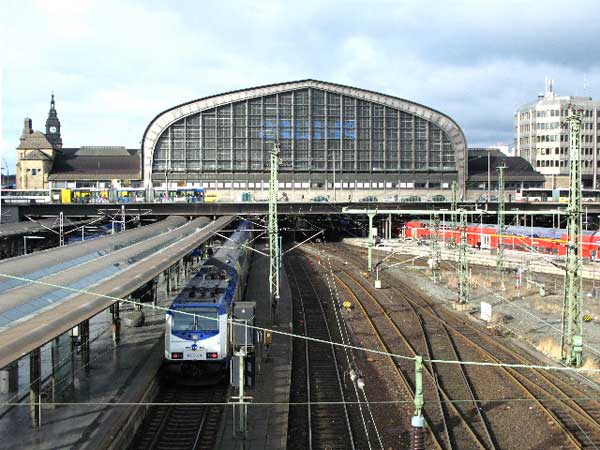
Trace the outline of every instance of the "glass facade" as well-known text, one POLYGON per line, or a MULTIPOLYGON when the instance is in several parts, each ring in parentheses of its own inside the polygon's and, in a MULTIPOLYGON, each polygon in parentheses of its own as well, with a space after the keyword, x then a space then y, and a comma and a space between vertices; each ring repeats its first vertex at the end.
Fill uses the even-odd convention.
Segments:
POLYGON ((435 124, 415 115, 376 103, 315 88, 304 88, 231 103, 186 116, 164 129, 157 141, 152 161, 152 171, 176 179, 178 174, 236 172, 269 172, 269 154, 273 141, 278 140, 281 147, 281 172, 391 173, 430 171, 456 171, 455 151, 446 133, 435 124))

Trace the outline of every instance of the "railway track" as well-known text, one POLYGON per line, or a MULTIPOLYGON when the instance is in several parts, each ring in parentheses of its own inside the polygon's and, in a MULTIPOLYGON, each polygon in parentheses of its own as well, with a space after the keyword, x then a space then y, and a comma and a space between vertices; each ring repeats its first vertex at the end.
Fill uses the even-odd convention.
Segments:
POLYGON ((129 449, 134 450, 210 450, 214 449, 218 435, 224 405, 205 405, 201 403, 214 403, 225 402, 227 389, 224 385, 208 387, 164 386, 154 401, 165 405, 155 405, 150 408, 129 449))
MULTIPOLYGON (((330 344, 304 340, 299 346, 295 346, 295 353, 303 350, 303 359, 296 353, 294 361, 294 371, 299 372, 292 379, 297 382, 304 381, 303 389, 296 385, 292 394, 292 400, 307 402, 307 407, 301 412, 296 408, 291 421, 295 423, 294 434, 288 433, 288 448, 297 449, 340 449, 371 448, 371 444, 365 439, 364 433, 354 431, 356 418, 351 417, 351 412, 346 404, 349 400, 345 389, 343 376, 344 368, 340 369, 335 347, 330 344)), ((296 320, 301 322, 300 333, 327 342, 332 341, 332 331, 329 326, 324 304, 312 279, 297 257, 292 257, 286 265, 286 269, 291 286, 296 320)))
MULTIPOLYGON (((379 315, 388 315, 388 323, 398 322, 398 318, 392 318, 399 299, 405 303, 422 328, 422 345, 414 344, 419 354, 438 359, 455 360, 459 359, 482 360, 497 362, 531 364, 540 362, 524 356, 495 338, 433 303, 417 290, 397 280, 389 280, 395 301, 381 302, 370 292, 372 288, 360 275, 350 273, 344 265, 336 264, 339 277, 360 303, 355 291, 362 291, 361 297, 371 297, 371 301, 379 304, 379 315)), ((600 402, 590 398, 594 393, 576 386, 559 375, 539 370, 501 368, 504 375, 540 408, 552 423, 556 423, 570 444, 576 448, 598 448, 600 440, 600 402)), ((472 383, 464 369, 453 367, 454 375, 450 373, 449 365, 439 364, 434 376, 430 363, 431 374, 442 392, 447 391, 449 398, 460 391, 456 389, 461 386, 469 392, 461 394, 460 398, 471 398, 472 402, 461 402, 459 408, 461 416, 470 417, 473 433, 480 437, 480 442, 493 448, 497 441, 487 420, 478 407, 472 383)), ((344 253, 344 260, 354 259, 355 255, 344 253)), ((434 432, 443 430, 433 422, 434 432)), ((447 439, 452 439, 450 429, 447 439)))
MULTIPOLYGON (((426 402, 424 415, 433 434, 432 438, 436 447, 442 449, 493 449, 497 447, 491 436, 488 424, 479 413, 471 387, 460 367, 437 367, 430 364, 425 371, 426 389, 434 395, 435 402, 426 402), (469 398, 473 400, 474 409, 467 410, 465 402, 461 407, 451 402, 453 398, 469 398)), ((363 288, 359 281, 341 271, 336 277, 344 289, 349 293, 368 319, 374 333, 378 335, 383 350, 392 353, 419 355, 431 359, 432 355, 439 356, 448 346, 442 334, 429 336, 423 330, 424 342, 422 351, 418 352, 411 340, 402 332, 397 324, 385 313, 385 309, 380 306, 376 298, 363 288), (363 295, 358 294, 361 290, 363 295)), ((413 365, 391 359, 400 377, 413 395, 415 382, 413 365)), ((430 329, 431 332, 440 331, 430 329)))
MULTIPOLYGON (((555 373, 543 370, 531 370, 527 372, 521 369, 503 368, 502 371, 545 411, 549 418, 556 421, 572 443, 578 448, 600 449, 600 402, 596 399, 598 395, 594 390, 578 388, 577 384, 583 385, 580 380, 568 379, 555 373)), ((413 289, 409 289, 397 280, 391 279, 390 286, 396 296, 404 298, 413 308, 433 317, 472 348, 477 350, 477 357, 483 357, 495 363, 532 364, 540 364, 538 360, 519 352, 486 333, 483 333, 468 321, 459 320, 433 303, 421 293, 413 289)))

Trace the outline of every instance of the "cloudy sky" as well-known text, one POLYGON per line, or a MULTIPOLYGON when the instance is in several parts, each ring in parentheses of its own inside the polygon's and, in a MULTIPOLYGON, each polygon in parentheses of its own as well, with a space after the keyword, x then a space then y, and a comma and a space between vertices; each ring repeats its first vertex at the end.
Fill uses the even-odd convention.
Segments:
POLYGON ((55 91, 64 146, 97 145, 122 145, 138 148, 146 125, 158 113, 171 106, 200 97, 263 84, 309 78, 340 83, 386 93, 428 105, 453 117, 465 132, 470 147, 512 142, 512 117, 516 106, 533 100, 543 90, 545 77, 553 78, 558 94, 600 97, 600 38, 600 10, 597 1, 452 1, 398 0, 364 1, 180 0, 176 2, 111 0, 45 1, 3 0, 0 27, 2 130, 0 146, 14 173, 15 152, 25 115, 33 119, 34 129, 43 130, 51 92, 55 91))

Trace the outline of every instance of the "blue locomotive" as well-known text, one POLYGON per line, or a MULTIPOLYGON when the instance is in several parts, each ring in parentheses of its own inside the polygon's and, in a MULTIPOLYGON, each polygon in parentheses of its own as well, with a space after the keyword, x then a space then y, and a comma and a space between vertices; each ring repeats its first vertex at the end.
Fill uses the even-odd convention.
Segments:
POLYGON ((165 361, 168 371, 185 376, 200 377, 205 374, 215 374, 224 373, 229 363, 230 356, 229 339, 230 331, 229 320, 231 316, 233 303, 244 299, 248 270, 251 258, 250 251, 245 245, 249 243, 251 235, 250 223, 244 220, 232 235, 202 265, 198 272, 174 300, 166 316, 165 349, 165 361))

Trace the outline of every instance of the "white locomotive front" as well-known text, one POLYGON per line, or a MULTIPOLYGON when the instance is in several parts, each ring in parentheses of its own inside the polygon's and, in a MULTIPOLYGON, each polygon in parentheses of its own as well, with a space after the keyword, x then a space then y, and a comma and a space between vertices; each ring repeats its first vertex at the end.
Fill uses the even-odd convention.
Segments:
POLYGON ((224 373, 228 366, 230 357, 229 338, 229 320, 234 302, 243 300, 250 257, 249 251, 245 246, 249 239, 249 223, 243 222, 232 235, 201 267, 197 273, 174 300, 166 316, 165 349, 165 362, 168 370, 186 376, 198 377, 208 373, 224 373))

